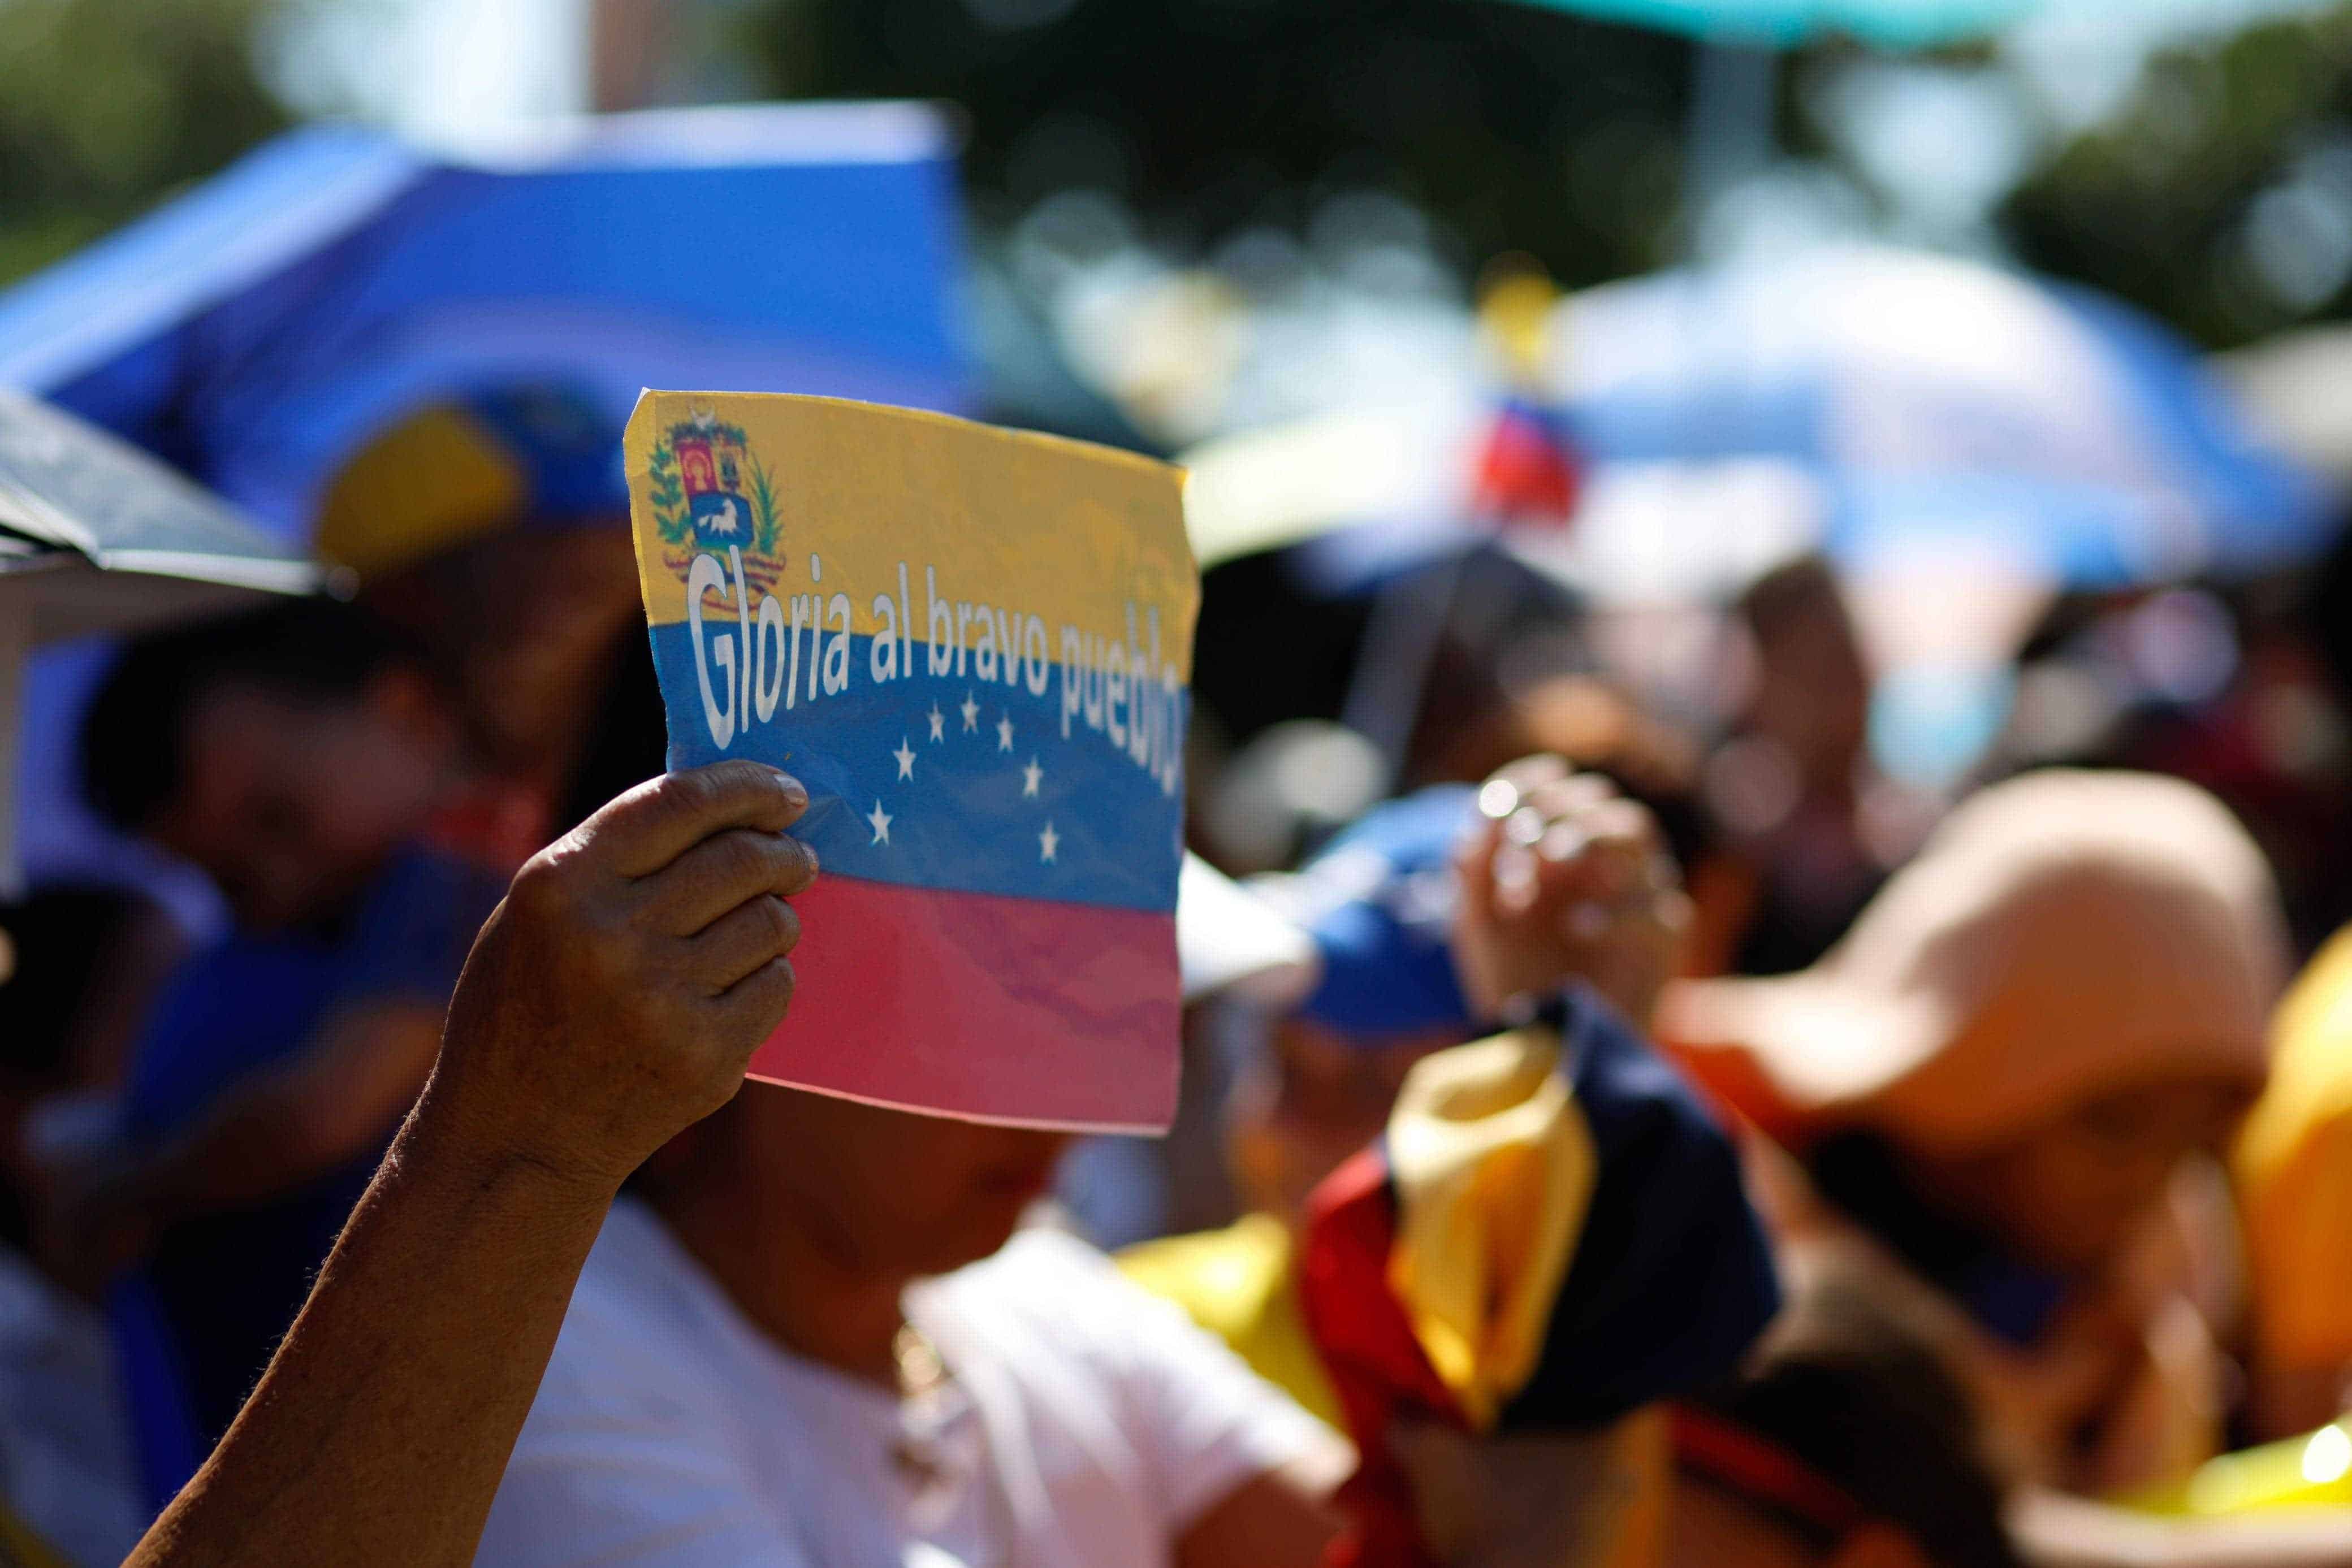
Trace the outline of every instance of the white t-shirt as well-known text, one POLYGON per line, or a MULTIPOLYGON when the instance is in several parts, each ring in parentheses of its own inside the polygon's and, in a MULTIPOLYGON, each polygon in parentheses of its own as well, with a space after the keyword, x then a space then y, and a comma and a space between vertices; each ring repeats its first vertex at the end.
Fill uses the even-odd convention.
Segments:
POLYGON ((1168 1305, 1139 1291, 1085 1244, 1051 1231, 1024 1231, 992 1259, 908 1291, 906 1311, 953 1374, 940 1389, 912 1402, 785 1352, 754 1328, 650 1210, 626 1198, 614 1207, 576 1290, 551 1364, 507 1471, 477 1558, 478 1568, 1098 1568, 1164 1563, 1181 1530, 1244 1481, 1281 1465, 1328 1458, 1334 1437, 1168 1305))

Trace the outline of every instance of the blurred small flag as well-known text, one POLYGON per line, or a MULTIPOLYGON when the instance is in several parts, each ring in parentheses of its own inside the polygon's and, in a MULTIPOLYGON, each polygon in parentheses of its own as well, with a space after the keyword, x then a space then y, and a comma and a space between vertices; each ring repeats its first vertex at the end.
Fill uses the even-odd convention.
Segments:
POLYGON ((1474 507, 1478 517, 1507 525, 1565 528, 1574 517, 1582 485, 1582 468, 1563 416, 1520 394, 1504 399, 1478 453, 1473 484, 1474 507))

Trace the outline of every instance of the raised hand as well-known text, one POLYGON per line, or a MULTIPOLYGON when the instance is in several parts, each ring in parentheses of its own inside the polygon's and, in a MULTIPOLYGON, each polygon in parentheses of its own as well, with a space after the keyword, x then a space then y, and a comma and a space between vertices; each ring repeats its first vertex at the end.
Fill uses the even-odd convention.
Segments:
POLYGON ((1597 775, 1574 773, 1557 757, 1540 756, 1508 765, 1487 780, 1478 797, 1482 821, 1456 857, 1462 896, 1454 939, 1456 967, 1473 1006, 1490 1017, 1514 997, 1551 990, 1575 978, 1589 982, 1638 1026, 1644 1025, 1673 966, 1690 910, 1652 813, 1597 775))
POLYGON ((477 1145, 612 1187, 673 1135, 724 1103, 737 1091, 749 1056, 783 1019, 795 982, 788 956, 800 937, 799 919, 785 899, 809 886, 818 868, 814 852, 784 832, 807 807, 805 788, 779 771, 750 761, 730 761, 654 779, 619 797, 524 865, 476 942, 451 1004, 432 1097, 477 1145))

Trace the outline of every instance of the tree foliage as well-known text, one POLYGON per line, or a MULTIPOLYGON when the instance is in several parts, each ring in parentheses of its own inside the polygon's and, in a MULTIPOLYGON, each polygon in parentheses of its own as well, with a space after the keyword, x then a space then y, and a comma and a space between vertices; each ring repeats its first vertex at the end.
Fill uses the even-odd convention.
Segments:
POLYGON ((1680 188, 1679 147, 1690 85, 1691 47, 1678 38, 1529 6, 1444 0, 1357 0, 1346 5, 1272 0, 750 0, 724 52, 758 89, 805 97, 924 97, 953 101, 968 118, 967 177, 983 210, 1017 210, 1065 185, 1098 185, 1124 197, 1157 233, 1202 242, 1258 222, 1298 229, 1319 195, 1354 187, 1385 188, 1419 204, 1455 236, 1470 267, 1507 249, 1533 252, 1563 278, 1585 282, 1643 270, 1668 258, 1680 188))
POLYGON ((2022 259, 2033 267, 2089 282, 2132 299, 2214 347, 2236 345, 2306 319, 2344 314, 2352 304, 2352 5, 2339 5, 2314 15, 2261 23, 2239 33, 2170 49, 2154 58, 2121 110, 2076 139, 2011 195, 2004 219, 2022 259))
POLYGON ((118 225, 181 183, 209 173, 286 122, 286 113, 265 85, 256 63, 259 31, 276 7, 269 0, 6 0, 0 4, 0 280, 44 265, 118 225))

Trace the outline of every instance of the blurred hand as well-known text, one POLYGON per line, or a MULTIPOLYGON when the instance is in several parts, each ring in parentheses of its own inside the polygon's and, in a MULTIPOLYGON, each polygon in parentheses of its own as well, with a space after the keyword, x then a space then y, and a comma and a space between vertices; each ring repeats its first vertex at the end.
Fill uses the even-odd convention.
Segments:
POLYGON ((1456 966, 1474 1009, 1491 1018, 1514 997, 1553 990, 1574 978, 1589 982, 1637 1026, 1644 1026, 1674 964, 1690 907, 1652 813, 1596 775, 1572 773, 1563 760, 1549 756, 1528 758, 1499 770, 1480 790, 1481 824, 1456 857, 1462 897, 1454 940, 1456 966))
POLYGON ((807 807, 805 788, 775 769, 744 760, 663 776, 621 796, 524 865, 475 944, 452 1002, 434 1083, 426 1092, 477 1153, 527 1161, 556 1175, 614 1188, 655 1150, 735 1094, 750 1055, 782 1019, 795 983, 787 956, 800 938, 800 922, 784 899, 808 887, 817 872, 814 852, 784 833, 807 807))

